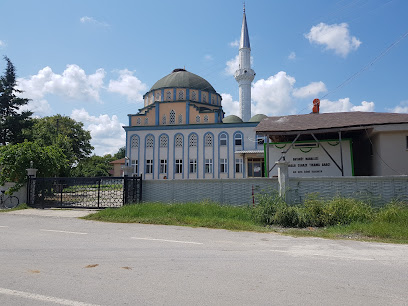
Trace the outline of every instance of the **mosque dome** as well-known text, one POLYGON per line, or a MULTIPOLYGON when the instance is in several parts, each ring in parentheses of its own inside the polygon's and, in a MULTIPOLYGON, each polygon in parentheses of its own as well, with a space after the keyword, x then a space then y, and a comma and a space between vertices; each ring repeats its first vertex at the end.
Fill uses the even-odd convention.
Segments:
POLYGON ((187 71, 184 69, 174 69, 170 74, 157 81, 150 90, 151 91, 163 88, 186 88, 200 90, 209 92, 216 93, 215 89, 212 86, 208 81, 201 77, 197 75, 187 71))
POLYGON ((258 114, 254 115, 254 116, 250 118, 249 122, 260 122, 265 118, 267 118, 267 116, 263 114, 258 114))
POLYGON ((241 123, 243 122, 242 119, 235 115, 230 115, 228 116, 223 119, 223 123, 241 123))

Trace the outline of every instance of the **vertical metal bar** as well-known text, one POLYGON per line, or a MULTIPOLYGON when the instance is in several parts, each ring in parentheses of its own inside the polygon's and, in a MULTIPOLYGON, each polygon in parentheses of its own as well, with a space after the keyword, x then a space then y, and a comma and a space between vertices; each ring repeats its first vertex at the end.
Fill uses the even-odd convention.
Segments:
POLYGON ((62 208, 63 204, 62 206, 63 202, 63 184, 61 180, 59 180, 60 194, 60 208, 62 208))
POLYGON ((344 176, 344 172, 343 157, 342 144, 341 131, 338 132, 339 136, 340 151, 341 165, 341 170, 342 176, 344 176))
POLYGON ((123 205, 126 205, 127 203, 127 176, 124 176, 123 179, 123 205))
POLYGON ((142 201, 142 175, 141 173, 139 180, 138 178, 139 184, 139 188, 140 186, 139 191, 139 203, 143 202, 142 201))
POLYGON ((97 207, 100 208, 100 191, 101 183, 101 179, 99 179, 98 182, 98 186, 97 201, 97 207))

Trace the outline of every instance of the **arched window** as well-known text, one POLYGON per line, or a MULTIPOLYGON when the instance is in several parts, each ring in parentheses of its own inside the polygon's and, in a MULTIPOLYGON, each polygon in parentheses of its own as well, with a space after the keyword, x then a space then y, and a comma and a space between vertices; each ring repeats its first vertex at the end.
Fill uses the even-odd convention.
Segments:
POLYGON ((191 100, 196 101, 197 98, 196 93, 195 91, 192 91, 191 96, 191 100))
POLYGON ((162 135, 160 138, 160 147, 167 147, 168 145, 168 137, 166 135, 162 135))
POLYGON ((213 95, 212 97, 211 101, 212 99, 211 103, 214 104, 215 104, 215 99, 213 95))
POLYGON ((226 146, 227 144, 227 135, 226 133, 222 133, 220 136, 220 146, 226 146))
POLYGON ((160 93, 158 92, 156 92, 156 96, 155 100, 158 101, 160 101, 160 93))
POLYGON ((144 121, 144 124, 147 125, 148 125, 148 118, 146 117, 144 121))
POLYGON ((176 115, 174 110, 171 110, 170 112, 170 116, 169 123, 171 124, 175 124, 175 121, 176 115))
POLYGON ((181 134, 177 134, 175 140, 175 147, 182 147, 183 145, 183 138, 181 134))
POLYGON ((167 121, 165 113, 162 118, 162 124, 165 125, 167 124, 167 121))
POLYGON ((235 133, 234 142, 236 146, 241 146, 242 144, 242 135, 241 133, 237 133, 236 135, 235 133))
POLYGON ((136 136, 132 136, 131 141, 131 147, 134 148, 138 148, 139 146, 139 137, 135 135, 136 136))
POLYGON ((136 124, 139 125, 141 125, 141 118, 137 118, 136 124))
POLYGON ((205 137, 205 146, 208 147, 212 147, 213 145, 213 138, 211 134, 206 134, 205 137))
POLYGON ((169 89, 166 93, 166 100, 171 100, 171 92, 169 89))
POLYGON ((178 117, 178 124, 183 124, 183 118, 182 114, 179 114, 178 117))
POLYGON ((146 141, 146 147, 148 148, 152 148, 154 145, 154 139, 152 135, 148 135, 150 136, 147 136, 146 141))
POLYGON ((208 115, 204 115, 204 122, 207 123, 208 123, 209 119, 208 115))
POLYGON ((203 94, 202 97, 202 102, 207 102, 207 98, 206 94, 203 94))
POLYGON ((189 141, 189 147, 197 147, 197 136, 196 134, 192 134, 191 136, 190 134, 189 141))
POLYGON ((201 118, 200 117, 198 114, 196 117, 196 123, 200 123, 201 118))

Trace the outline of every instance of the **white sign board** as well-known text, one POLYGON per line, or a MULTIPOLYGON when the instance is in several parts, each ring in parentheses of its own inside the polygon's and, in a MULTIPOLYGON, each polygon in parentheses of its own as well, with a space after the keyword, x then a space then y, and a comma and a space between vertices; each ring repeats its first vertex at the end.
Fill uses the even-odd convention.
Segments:
MULTIPOLYGON (((300 142, 294 143, 293 147, 289 149, 285 156, 286 161, 289 162, 289 177, 309 177, 332 176, 342 176, 341 171, 329 156, 324 150, 325 149, 336 162, 339 167, 341 167, 341 148, 342 152, 344 176, 353 176, 353 167, 351 145, 350 140, 342 140, 341 145, 339 141, 333 140, 328 141, 321 141, 318 143, 313 141, 307 142, 300 142)), ((270 169, 274 166, 275 162, 282 156, 282 152, 288 150, 291 144, 292 143, 269 143, 269 156, 268 160, 270 169)), ((269 173, 268 177, 275 177, 278 175, 277 170, 277 166, 271 171, 269 173)), ((264 152, 268 152, 266 147, 264 152)))

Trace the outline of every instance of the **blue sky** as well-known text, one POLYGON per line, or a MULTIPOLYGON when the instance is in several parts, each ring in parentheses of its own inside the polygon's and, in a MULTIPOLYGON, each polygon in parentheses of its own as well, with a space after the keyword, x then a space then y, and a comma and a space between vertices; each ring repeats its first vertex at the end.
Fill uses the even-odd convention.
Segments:
MULTIPOLYGON (((134 114, 143 106, 142 97, 156 81, 168 74, 175 68, 184 68, 207 79, 223 97, 225 115, 238 114, 238 86, 231 73, 235 70, 242 19, 242 1, 230 0, 187 1, 182 0, 164 1, 96 1, 74 0, 70 1, 48 0, 37 1, 1 0, 0 5, 0 54, 8 56, 17 68, 20 88, 25 91, 24 96, 32 99, 29 106, 39 117, 58 114, 70 116, 83 123, 91 132, 96 154, 115 153, 125 142, 122 126, 128 123, 127 114, 134 114)), ((250 0, 245 3, 253 60, 253 68, 256 73, 252 91, 252 114, 282 115, 310 113, 313 98, 321 98, 321 112, 350 111, 408 112, 408 2, 404 0, 293 0, 277 1, 250 0)), ((0 69, 4 72, 5 62, 0 60, 0 69)))

